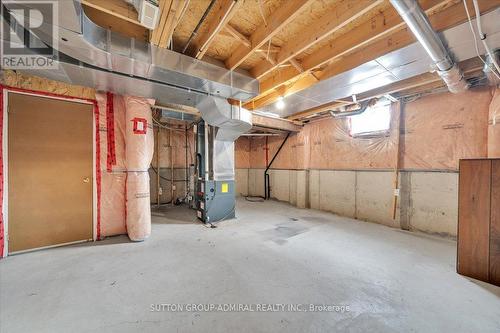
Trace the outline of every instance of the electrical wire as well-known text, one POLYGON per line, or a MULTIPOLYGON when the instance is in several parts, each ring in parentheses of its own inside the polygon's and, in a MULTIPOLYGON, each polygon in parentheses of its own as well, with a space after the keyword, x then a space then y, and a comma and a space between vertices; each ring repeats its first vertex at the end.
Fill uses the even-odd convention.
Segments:
MULTIPOLYGON (((463 0, 464 7, 466 12, 470 29, 474 40, 474 44, 477 55, 478 58, 483 62, 485 66, 487 66, 496 77, 500 80, 500 75, 481 57, 478 46, 477 37, 472 24, 472 20, 467 6, 466 0, 463 0)), ((485 46, 486 50, 490 56, 498 71, 498 69, 496 62, 496 61, 489 51, 486 44, 484 40, 483 39, 483 43, 485 46)), ((480 28, 480 14, 479 17, 476 10, 476 21, 478 25, 478 29, 480 32, 480 34, 482 34, 480 28)), ((473 0, 474 6, 476 8, 475 0, 473 0)), ((481 38, 483 38, 482 35, 481 38)), ((500 69, 499 72, 500 74, 500 69)))
MULTIPOLYGON (((189 180, 187 179, 175 179, 172 181, 177 182, 184 182, 189 180)), ((152 166, 154 165, 150 164, 150 168, 156 173, 154 174, 158 174, 158 170, 154 167, 152 166)), ((160 178, 167 181, 171 182, 172 180, 160 175, 160 178)))
POLYGON ((156 123, 156 126, 161 128, 176 131, 183 132, 186 130, 184 129, 180 129, 167 126, 162 124, 157 120, 153 117, 152 118, 153 122, 156 123))

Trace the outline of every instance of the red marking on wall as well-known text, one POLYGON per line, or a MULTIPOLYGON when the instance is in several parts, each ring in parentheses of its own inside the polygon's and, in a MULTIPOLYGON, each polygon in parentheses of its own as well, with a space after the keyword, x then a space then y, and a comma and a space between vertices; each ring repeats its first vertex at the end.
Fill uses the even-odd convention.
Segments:
POLYGON ((116 164, 115 138, 114 116, 113 93, 107 92, 106 114, 107 132, 107 171, 110 172, 112 171, 112 166, 116 164))
POLYGON ((3 179, 4 181, 3 172, 3 111, 4 113, 3 106, 3 90, 4 90, 3 86, 0 86, 0 258, 2 258, 4 254, 4 229, 3 206, 3 179))
POLYGON ((99 109, 97 101, 93 100, 94 107, 95 123, 95 133, 96 133, 95 137, 96 143, 95 141, 96 149, 96 164, 95 168, 96 172, 96 191, 97 201, 96 224, 97 222, 96 229, 96 240, 101 240, 101 171, 100 160, 101 156, 100 151, 100 142, 99 119, 99 109))
POLYGON ((138 117, 134 118, 130 121, 133 121, 133 133, 136 134, 146 134, 147 132, 147 119, 143 118, 136 118, 138 117))

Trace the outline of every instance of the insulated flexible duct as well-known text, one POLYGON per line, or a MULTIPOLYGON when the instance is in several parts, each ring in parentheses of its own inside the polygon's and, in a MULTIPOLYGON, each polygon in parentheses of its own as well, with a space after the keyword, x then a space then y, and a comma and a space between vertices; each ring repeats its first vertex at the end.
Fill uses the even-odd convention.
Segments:
POLYGON ((442 79, 447 85, 450 92, 457 93, 467 90, 469 86, 457 64, 453 61, 445 46, 437 34, 433 29, 425 13, 419 5, 417 1, 413 0, 389 0, 408 26, 434 63, 438 73, 442 79))
POLYGON ((151 231, 150 186, 148 169, 153 157, 154 147, 153 126, 152 122, 151 101, 143 98, 125 96, 125 107, 126 131, 125 135, 127 179, 126 184, 126 223, 128 236, 133 241, 142 241, 149 237, 151 231))

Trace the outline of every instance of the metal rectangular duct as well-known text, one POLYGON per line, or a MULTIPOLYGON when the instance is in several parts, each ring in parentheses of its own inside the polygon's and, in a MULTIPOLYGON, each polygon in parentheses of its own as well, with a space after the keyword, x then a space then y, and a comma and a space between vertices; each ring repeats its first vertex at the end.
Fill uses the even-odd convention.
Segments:
MULTIPOLYGON (((58 27, 59 40, 55 46, 50 33, 54 27, 43 22, 38 30, 37 37, 47 44, 52 46, 61 52, 83 63, 116 73, 182 87, 226 98, 233 98, 245 101, 257 95, 259 90, 258 81, 248 76, 162 48, 112 32, 93 23, 85 14, 79 1, 67 1, 58 1, 59 22, 58 27)), ((25 3, 25 9, 30 9, 30 3, 25 3)), ((3 4, 8 9, 10 4, 3 4)))

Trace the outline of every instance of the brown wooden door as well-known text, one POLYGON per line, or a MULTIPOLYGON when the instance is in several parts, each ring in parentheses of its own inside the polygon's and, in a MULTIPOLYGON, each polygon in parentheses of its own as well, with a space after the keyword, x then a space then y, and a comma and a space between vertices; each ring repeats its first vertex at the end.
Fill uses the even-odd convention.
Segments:
POLYGON ((9 93, 8 98, 8 220, 9 252, 19 251, 83 240, 92 240, 93 181, 93 110, 92 105, 13 93, 9 93))
POLYGON ((490 203, 491 160, 461 160, 460 164, 459 187, 459 213, 458 236, 458 254, 457 270, 461 274, 481 280, 488 281, 489 273, 490 203))
POLYGON ((492 171, 491 200, 490 245, 490 282, 496 285, 500 286, 500 160, 492 160, 492 171))

